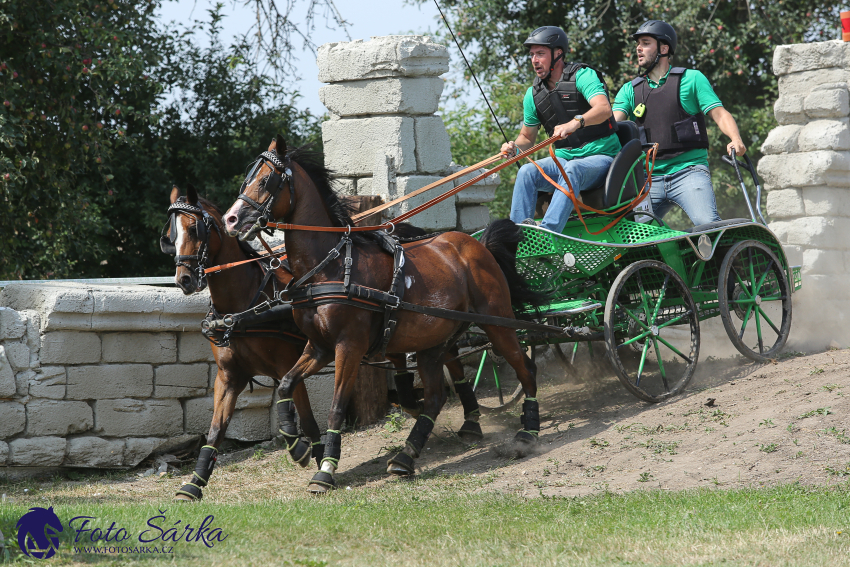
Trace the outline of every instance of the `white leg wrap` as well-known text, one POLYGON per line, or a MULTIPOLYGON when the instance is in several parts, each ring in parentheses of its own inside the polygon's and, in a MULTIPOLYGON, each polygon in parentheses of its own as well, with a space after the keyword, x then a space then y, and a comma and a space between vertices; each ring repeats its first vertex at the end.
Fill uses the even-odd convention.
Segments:
POLYGON ((336 467, 332 462, 328 461, 324 461, 321 467, 321 471, 324 472, 328 473, 332 475, 335 473, 336 467))

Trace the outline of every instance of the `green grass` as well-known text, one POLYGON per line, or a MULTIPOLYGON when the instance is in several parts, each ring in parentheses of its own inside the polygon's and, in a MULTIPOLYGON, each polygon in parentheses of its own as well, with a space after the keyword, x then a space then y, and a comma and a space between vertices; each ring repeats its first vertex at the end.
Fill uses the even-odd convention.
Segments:
MULTIPOLYGON (((704 489, 673 493, 662 491, 637 491, 622 495, 608 493, 582 498, 526 498, 477 490, 487 482, 486 475, 461 475, 423 481, 397 481, 383 487, 340 490, 323 498, 303 498, 236 504, 178 504, 100 503, 77 500, 52 503, 55 511, 66 526, 58 555, 45 564, 57 565, 84 564, 259 565, 389 565, 470 566, 609 565, 846 565, 850 556, 850 482, 823 489, 789 485, 774 488, 725 491, 704 489), (125 544, 134 543, 149 517, 158 515, 162 509, 167 519, 159 524, 168 528, 177 520, 197 526, 209 514, 229 538, 209 549, 198 543, 175 542, 173 556, 119 555, 114 557, 74 554, 70 550, 73 533, 66 525, 71 517, 81 515, 97 516, 96 525, 104 529, 113 521, 133 535, 125 544)), ((34 498, 26 505, 19 502, 0 506, 0 528, 14 549, 15 522, 32 505, 49 506, 49 501, 34 498)), ((15 550, 12 561, 27 559, 15 550)))

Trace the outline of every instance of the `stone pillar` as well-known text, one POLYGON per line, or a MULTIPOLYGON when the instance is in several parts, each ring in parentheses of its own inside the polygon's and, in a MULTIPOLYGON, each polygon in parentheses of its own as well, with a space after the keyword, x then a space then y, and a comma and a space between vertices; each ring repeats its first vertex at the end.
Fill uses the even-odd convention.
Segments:
MULTIPOLYGON (((320 47, 317 60, 320 81, 330 84, 319 89, 320 98, 332 116, 322 126, 326 166, 336 172, 337 190, 353 195, 377 195, 388 201, 410 193, 454 171, 448 135, 441 117, 435 114, 444 85, 440 75, 448 71, 448 53, 445 46, 435 43, 425 36, 384 36, 368 40, 325 44, 320 47)), ((412 218, 411 223, 429 230, 459 229, 468 231, 483 227, 490 220, 480 203, 492 200, 493 195, 484 195, 484 200, 452 197, 412 218)), ((412 199, 386 212, 388 218, 412 209, 453 186, 449 183, 412 199)), ((478 193, 496 192, 490 178, 478 193)))
POLYGON ((803 288, 794 296, 793 323, 790 344, 813 348, 850 345, 850 286, 846 280, 850 264, 850 91, 850 43, 828 41, 816 43, 778 46, 774 54, 773 68, 779 79, 779 97, 775 104, 775 116, 780 125, 770 132, 762 147, 765 156, 757 166, 767 192, 767 213, 771 221, 769 225, 782 242, 791 263, 803 266, 803 288))

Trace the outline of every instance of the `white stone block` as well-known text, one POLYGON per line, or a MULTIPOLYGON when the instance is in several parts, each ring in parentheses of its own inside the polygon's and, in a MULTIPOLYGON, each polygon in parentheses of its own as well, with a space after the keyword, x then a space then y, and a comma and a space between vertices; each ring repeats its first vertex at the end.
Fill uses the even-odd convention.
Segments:
POLYGON ((67 455, 64 465, 69 466, 99 468, 117 467, 123 465, 123 456, 125 444, 124 440, 109 440, 96 437, 82 437, 68 440, 67 449, 67 455))
POLYGON ((91 315, 93 311, 93 298, 87 285, 68 282, 43 284, 34 284, 19 282, 5 287, 0 294, 0 304, 19 311, 28 310, 37 311, 41 316, 40 322, 44 331, 59 329, 89 330, 91 326, 91 315))
POLYGON ((18 342, 5 343, 6 356, 13 369, 18 371, 30 368, 31 361, 30 350, 26 344, 18 342))
POLYGON ((8 461, 9 453, 9 448, 8 444, 4 441, 0 441, 0 465, 6 465, 8 461))
POLYGON ((174 333, 105 333, 101 336, 102 344, 102 356, 104 362, 128 362, 159 363, 177 362, 177 341, 174 333))
POLYGON ((808 123, 802 128, 798 139, 799 151, 804 152, 820 150, 850 150, 850 119, 844 118, 837 120, 816 120, 808 123))
POLYGON ((17 388, 15 374, 9 361, 4 346, 0 346, 0 398, 7 398, 15 396, 17 392, 17 388))
POLYGON ((26 330, 26 325, 20 313, 12 309, 4 307, 0 307, 0 340, 14 339, 23 337, 26 330))
POLYGON ((468 233, 482 229, 489 223, 490 219, 489 210, 486 206, 480 205, 458 207, 458 221, 457 230, 468 233))
POLYGON ((804 109, 807 115, 812 118, 831 118, 846 117, 850 112, 850 94, 846 88, 841 89, 816 90, 807 96, 804 100, 804 109))
POLYGON ((129 438, 125 440, 125 446, 123 456, 123 462, 124 466, 134 467, 140 462, 145 459, 154 452, 168 440, 157 438, 129 438))
POLYGON ((375 117, 373 118, 345 119, 333 121, 327 121, 322 124, 322 131, 325 165, 341 176, 360 176, 371 175, 377 155, 388 155, 394 159, 397 173, 413 173, 417 168, 414 139, 414 119, 409 117, 375 117))
POLYGON ((62 331, 48 332, 42 336, 40 352, 40 361, 45 364, 82 364, 99 362, 101 358, 101 339, 97 334, 88 332, 62 331))
MULTIPOLYGON (((268 408, 271 406, 274 388, 265 388, 255 385, 253 394, 248 387, 241 393, 237 399, 236 405, 236 409, 258 408, 268 408)), ((266 384, 273 384, 273 381, 268 377, 258 375, 257 379, 266 384)))
POLYGON ((27 435, 32 436, 47 436, 52 435, 65 436, 76 433, 80 433, 90 430, 93 426, 93 413, 91 407, 86 402, 50 400, 30 400, 26 405, 27 421, 27 435))
POLYGON ((226 432, 226 438, 242 441, 258 441, 270 439, 272 437, 270 420, 270 408, 249 408, 251 409, 235 410, 232 418, 226 432))
POLYGON ((835 216, 850 217, 850 190, 842 188, 817 186, 803 188, 802 194, 806 215, 811 216, 835 216))
POLYGON ((24 338, 26 344, 30 351, 30 367, 37 367, 40 363, 38 358, 41 342, 40 325, 41 317, 37 312, 32 310, 25 310, 20 312, 26 323, 27 329, 24 338))
POLYGON ((846 176, 850 166, 850 152, 824 151, 814 151, 812 152, 764 156, 758 163, 758 172, 763 177, 765 185, 777 188, 799 187, 827 185, 827 173, 836 173, 846 176))
POLYGON ((356 178, 341 177, 333 179, 332 187, 334 191, 341 195, 357 195, 356 182, 356 178))
POLYGON ((38 370, 33 377, 29 379, 28 394, 36 398, 59 399, 64 398, 66 393, 66 374, 65 367, 59 366, 53 366, 49 367, 43 367, 38 370))
POLYGON ((328 43, 319 47, 316 64, 319 68, 319 82, 330 83, 385 77, 414 76, 438 76, 448 71, 448 52, 445 46, 431 42, 427 36, 402 35, 398 36, 373 37, 368 41, 357 40, 350 42, 328 43))
POLYGON ((791 73, 834 67, 841 67, 850 62, 848 51, 845 43, 840 40, 830 40, 821 42, 805 43, 776 46, 773 57, 773 72, 777 75, 785 75, 791 73))
MULTIPOLYGON (((803 253, 803 271, 804 275, 815 274, 846 274, 848 270, 845 261, 846 251, 840 250, 830 250, 806 249, 803 253)), ((850 293, 848 293, 846 298, 850 299, 850 293)), ((847 290, 850 291, 850 285, 847 290)))
POLYGON ((334 375, 322 375, 308 378, 304 381, 308 394, 312 411, 321 431, 324 433, 327 428, 327 423, 334 392, 334 375))
POLYGON ((787 264, 793 266, 801 266, 803 263, 803 254, 805 250, 802 246, 788 245, 783 245, 782 249, 785 253, 787 264))
POLYGON ((362 177, 356 179, 355 195, 373 195, 377 194, 373 190, 373 177, 362 177))
POLYGON ((36 372, 33 370, 24 370, 26 371, 19 372, 15 374, 16 392, 17 396, 21 397, 29 395, 29 387, 30 381, 36 377, 36 372))
POLYGON ((155 377, 154 398, 176 398, 204 396, 207 392, 209 365, 199 363, 195 364, 186 364, 164 365, 155 368, 155 377))
POLYGON ((768 226, 773 232, 776 236, 779 241, 784 245, 788 245, 788 233, 791 228, 792 224, 790 220, 788 221, 771 221, 768 226))
POLYGON ((95 410, 96 422, 96 432, 105 436, 116 437, 125 437, 145 435, 169 437, 183 433, 183 412, 179 400, 150 400, 146 401, 126 399, 124 400, 100 400, 96 402, 95 410))
POLYGON ((25 430, 26 424, 26 418, 25 407, 22 403, 7 401, 0 401, 0 438, 6 439, 25 430))
POLYGON ((440 97, 444 86, 443 80, 437 77, 418 77, 414 78, 385 78, 338 83, 321 87, 319 91, 320 100, 333 113, 343 117, 352 116, 386 114, 432 114, 437 111, 440 97))
POLYGON ((146 364, 104 364, 95 366, 80 366, 67 368, 67 380, 66 395, 68 399, 84 400, 135 397, 149 397, 153 390, 153 367, 146 364))
POLYGON ((777 121, 780 125, 787 125, 803 123, 807 122, 807 117, 803 109, 803 95, 783 94, 779 96, 774 105, 774 114, 777 121))
POLYGON ((791 124, 793 125, 780 126, 771 130, 762 146, 762 152, 766 155, 772 154, 791 153, 798 151, 797 139, 802 127, 798 124, 791 124))
POLYGON ((846 244, 850 239, 850 219, 839 217, 805 217, 792 220, 788 233, 788 243, 809 247, 824 249, 845 248, 846 244))
MULTIPOLYGON (((452 196, 427 209, 407 221, 426 230, 449 230, 454 229, 457 221, 457 215, 455 207, 456 196, 452 196)), ((403 196, 423 187, 440 179, 440 177, 430 176, 420 176, 400 176, 396 179, 398 196, 403 196)), ((441 188, 436 188, 431 191, 427 191, 391 208, 390 211, 395 211, 392 216, 411 210, 437 196, 441 188)), ((443 186, 445 191, 449 186, 443 186)))
POLYGON ((766 207, 768 216, 772 218, 785 218, 803 216, 805 213, 802 196, 802 190, 792 188, 788 189, 773 190, 767 194, 766 207))
POLYGON ((10 465, 25 466, 59 466, 65 458, 66 446, 66 440, 61 437, 41 437, 35 438, 17 439, 9 442, 10 455, 9 460, 10 465))
POLYGON ((791 95, 801 95, 805 97, 820 86, 831 85, 842 83, 847 83, 850 78, 850 70, 839 68, 828 68, 826 69, 819 69, 794 73, 778 77, 779 90, 780 96, 791 95))
POLYGON ((189 399, 184 402, 184 421, 186 433, 206 435, 209 431, 213 417, 214 401, 212 396, 189 399))
POLYGON ((212 352, 211 343, 199 332, 184 332, 178 334, 178 353, 180 362, 213 362, 214 358, 212 352))
POLYGON ((441 116, 428 116, 426 117, 416 117, 414 126, 416 150, 417 173, 446 173, 449 169, 452 162, 450 141, 441 116))

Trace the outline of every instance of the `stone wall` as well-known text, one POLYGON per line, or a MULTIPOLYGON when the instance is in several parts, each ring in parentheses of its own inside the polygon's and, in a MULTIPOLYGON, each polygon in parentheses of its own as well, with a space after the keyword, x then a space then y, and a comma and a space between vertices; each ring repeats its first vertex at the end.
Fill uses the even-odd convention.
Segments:
MULTIPOLYGON (((435 114, 444 85, 440 75, 448 71, 449 58, 446 47, 423 36, 388 36, 348 42, 326 44, 320 47, 317 60, 320 80, 328 84, 320 89, 320 98, 332 116, 322 125, 326 166, 335 172, 339 190, 350 195, 380 195, 385 202, 408 194, 462 168, 452 162, 449 137, 441 117, 435 114)), ((483 204, 493 200, 499 180, 495 173, 476 185, 412 218, 411 222, 429 230, 456 229, 469 232, 484 227, 489 221, 489 211, 483 204)), ((390 218, 417 206, 453 186, 448 184, 414 198, 386 212, 386 218, 390 218)))
POLYGON ((765 155, 757 166, 767 192, 767 213, 771 221, 769 225, 782 242, 791 263, 803 265, 803 287, 794 297, 793 323, 790 344, 811 348, 823 348, 828 345, 845 347, 850 345, 850 287, 847 282, 847 274, 850 269, 850 90, 850 43, 828 41, 824 42, 779 46, 774 53, 773 69, 779 78, 779 97, 775 104, 775 116, 780 125, 771 132, 761 148, 765 155))
MULTIPOLYGON (((144 286, 93 286, 63 282, 55 284, 13 283, 0 292, 0 464, 24 467, 72 466, 81 467, 132 467, 151 454, 207 434, 212 416, 212 392, 217 368, 209 342, 199 332, 199 322, 207 313, 209 295, 184 296, 179 290, 144 286)), ((273 389, 255 387, 253 394, 247 390, 240 395, 226 437, 244 441, 268 440, 276 429, 275 412, 271 411, 273 389)), ((307 380, 314 411, 320 424, 325 420, 332 393, 332 380, 307 380)), ((271 385, 270 378, 259 379, 271 385)))

